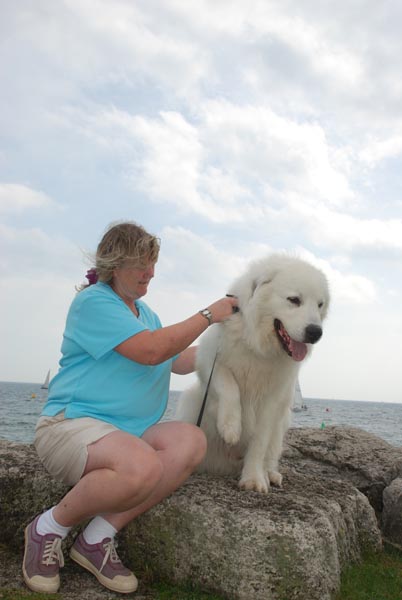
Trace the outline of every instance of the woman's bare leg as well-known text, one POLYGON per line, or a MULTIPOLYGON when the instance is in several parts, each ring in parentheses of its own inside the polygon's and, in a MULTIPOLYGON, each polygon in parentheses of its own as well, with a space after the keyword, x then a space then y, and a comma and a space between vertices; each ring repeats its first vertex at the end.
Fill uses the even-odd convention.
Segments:
POLYGON ((149 496, 143 501, 127 511, 114 514, 110 513, 101 515, 118 530, 122 529, 128 523, 160 502, 180 486, 191 474, 204 458, 206 450, 206 439, 202 430, 190 424, 178 422, 166 422, 155 425, 145 432, 143 439, 149 443, 157 452, 163 466, 163 475, 149 496))
POLYGON ((146 431, 141 439, 124 432, 112 432, 88 447, 88 458, 83 477, 66 495, 54 509, 53 516, 61 525, 68 526, 75 525, 87 518, 100 514, 118 530, 134 518, 159 502, 183 483, 204 457, 206 446, 205 436, 200 429, 190 424, 178 422, 165 422, 153 426, 146 431))

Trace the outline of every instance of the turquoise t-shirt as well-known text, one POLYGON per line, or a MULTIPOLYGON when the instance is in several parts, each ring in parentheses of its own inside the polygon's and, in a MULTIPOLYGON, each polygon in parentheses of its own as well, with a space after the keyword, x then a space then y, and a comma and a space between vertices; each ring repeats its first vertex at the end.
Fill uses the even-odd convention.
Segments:
POLYGON ((42 411, 43 416, 53 416, 64 410, 66 419, 88 416, 108 422, 123 430, 140 437, 147 428, 159 421, 166 409, 168 398, 172 362, 176 357, 154 366, 143 365, 126 358, 113 349, 123 341, 144 330, 155 330, 161 327, 159 317, 141 300, 136 301, 139 317, 135 316, 109 285, 98 282, 77 294, 68 313, 61 351, 60 369, 49 385, 48 399, 42 411))

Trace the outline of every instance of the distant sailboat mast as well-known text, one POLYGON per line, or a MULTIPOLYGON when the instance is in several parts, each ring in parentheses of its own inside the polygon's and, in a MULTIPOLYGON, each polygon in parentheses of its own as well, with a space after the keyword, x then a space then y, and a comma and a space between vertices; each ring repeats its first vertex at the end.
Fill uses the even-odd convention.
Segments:
POLYGON ((48 389, 49 382, 50 378, 50 370, 48 370, 45 380, 42 386, 41 385, 41 389, 48 389))
POLYGON ((300 386, 299 380, 297 380, 295 388, 294 398, 293 405, 293 410, 294 412, 298 412, 307 408, 306 404, 304 402, 300 386))

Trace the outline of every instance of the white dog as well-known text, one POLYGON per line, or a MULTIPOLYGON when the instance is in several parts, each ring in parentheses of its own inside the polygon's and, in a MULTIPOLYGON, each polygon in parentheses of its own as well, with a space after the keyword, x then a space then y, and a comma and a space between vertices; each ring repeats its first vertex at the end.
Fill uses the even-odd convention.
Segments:
POLYGON ((329 302, 328 284, 323 273, 303 260, 283 255, 273 255, 252 264, 245 274, 236 280, 229 291, 238 298, 239 311, 223 323, 212 326, 202 338, 197 353, 198 381, 180 396, 176 415, 181 420, 196 423, 210 375, 213 370, 201 425, 208 439, 208 451, 200 470, 219 474, 240 474, 240 488, 267 493, 270 485, 281 485, 282 477, 278 470, 284 435, 289 427, 296 380, 301 362, 311 351, 311 345, 317 342, 322 334, 322 322, 327 313, 329 302))

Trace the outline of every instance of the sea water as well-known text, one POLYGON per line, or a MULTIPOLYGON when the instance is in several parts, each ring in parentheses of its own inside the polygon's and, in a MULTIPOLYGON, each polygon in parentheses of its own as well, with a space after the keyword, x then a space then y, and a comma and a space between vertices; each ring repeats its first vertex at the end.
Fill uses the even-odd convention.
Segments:
MULTIPOLYGON (((42 389, 41 384, 30 383, 0 382, 0 438, 23 443, 32 443, 34 436, 34 429, 43 407, 46 402, 48 393, 48 389, 42 389)), ((164 420, 171 420, 174 416, 177 399, 180 393, 174 391, 170 393, 168 406, 164 416, 164 420)))
MULTIPOLYGON (((379 402, 372 402, 303 398, 308 409, 293 413, 293 427, 314 427, 319 428, 331 425, 340 425, 358 427, 374 434, 395 446, 402 446, 402 404, 379 402)), ((34 436, 34 428, 47 397, 47 390, 41 388, 41 384, 0 382, 0 438, 23 443, 32 443, 34 436)), ((174 418, 176 402, 180 392, 171 391, 164 419, 169 420, 174 418)))

